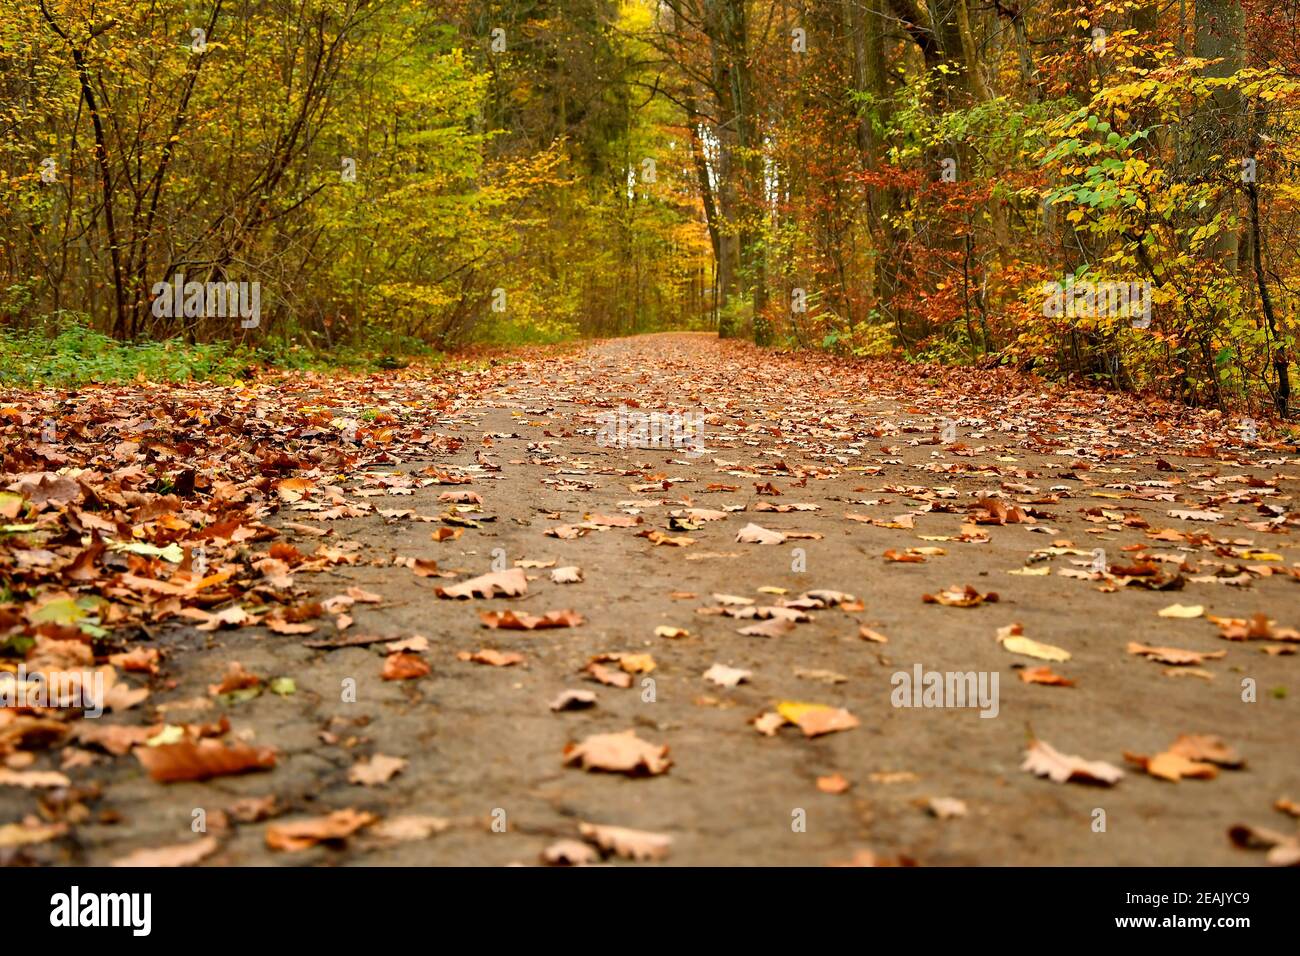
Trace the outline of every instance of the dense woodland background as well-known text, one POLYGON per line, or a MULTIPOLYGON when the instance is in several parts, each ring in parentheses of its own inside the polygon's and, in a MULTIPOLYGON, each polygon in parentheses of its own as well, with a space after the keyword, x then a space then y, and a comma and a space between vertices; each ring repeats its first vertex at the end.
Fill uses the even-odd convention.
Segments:
POLYGON ((482 341, 517 343, 672 328, 712 329, 775 346, 818 347, 861 356, 1001 364, 1204 404, 1289 410, 1300 268, 1297 112, 1300 101, 1300 4, 1295 0, 1170 0, 1156 3, 1025 0, 7 0, 0 10, 0 318, 8 336, 49 336, 71 327, 127 340, 247 343, 384 354, 482 341), (1042 284, 1065 276, 1154 283, 1154 322, 1144 330, 1118 318, 1044 318, 1042 284), (155 317, 150 287, 180 271, 190 280, 260 281, 264 320, 255 330, 228 319, 155 317))

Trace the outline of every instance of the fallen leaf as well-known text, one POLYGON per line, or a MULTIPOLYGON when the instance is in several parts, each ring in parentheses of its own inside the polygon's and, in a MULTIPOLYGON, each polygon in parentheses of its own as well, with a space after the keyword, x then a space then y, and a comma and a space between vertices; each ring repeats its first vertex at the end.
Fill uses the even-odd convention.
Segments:
POLYGON ((1074 681, 1056 674, 1047 665, 1029 668, 1024 668, 1018 672, 1020 679, 1026 683, 1071 687, 1076 686, 1074 681))
POLYGON ((529 630, 553 628, 575 627, 583 624, 583 618, 573 610, 562 610, 546 612, 542 616, 505 610, 480 612, 480 619, 484 627, 494 629, 529 630))
POLYGON ((939 819, 943 820, 963 817, 967 816, 967 806, 964 801, 955 798, 943 797, 932 797, 925 800, 924 805, 928 812, 939 819))
POLYGON ((1039 642, 1023 636, 1023 629, 1020 624, 1015 623, 998 629, 997 641, 1009 652, 1042 660, 1064 662, 1071 659, 1070 653, 1062 648, 1039 642))
POLYGON ((1091 761, 1075 756, 1060 753, 1044 741, 1033 740, 1026 752, 1026 757, 1021 769, 1059 783, 1071 781, 1111 786, 1124 776, 1123 771, 1103 761, 1091 761))
POLYGON ((816 781, 817 788, 821 791, 830 794, 841 794, 847 791, 850 787, 849 781, 840 774, 836 773, 831 775, 818 777, 816 781))
POLYGON ((113 867, 137 867, 164 868, 193 866, 216 851, 219 846, 216 836, 207 836, 194 841, 162 847, 141 849, 112 861, 109 865, 113 867))
POLYGON ((923 602, 928 603, 936 603, 943 606, 968 608, 979 606, 985 602, 992 603, 998 600, 997 592, 982 594, 969 585, 952 585, 935 595, 927 594, 923 595, 923 602))
POLYGON ((667 857, 672 841, 672 836, 628 828, 579 822, 579 833, 603 851, 628 859, 639 861, 660 860, 667 857))
POLYGON ((651 744, 638 738, 634 729, 619 733, 593 734, 577 744, 571 743, 564 748, 564 765, 577 765, 586 770, 596 770, 637 775, 641 774, 656 775, 666 772, 673 763, 668 756, 668 747, 651 744))
POLYGON ((333 812, 328 815, 268 825, 264 839, 268 848, 275 851, 294 852, 305 850, 320 843, 344 840, 359 830, 376 822, 377 818, 374 814, 349 808, 333 812))
POLYGON ((703 675, 704 679, 726 688, 732 688, 743 682, 747 681, 753 676, 751 671, 728 667, 719 663, 715 663, 703 675))
POLYGON ((521 568, 513 567, 503 571, 492 572, 446 587, 437 587, 434 592, 441 598, 468 599, 477 597, 490 598, 500 595, 512 597, 527 593, 527 580, 525 571, 521 568))
POLYGON ((370 787, 384 784, 409 765, 409 761, 403 758, 393 757, 376 753, 372 758, 359 760, 348 769, 348 782, 370 787))
POLYGON ((549 705, 552 711, 560 711, 585 709, 596 705, 597 699, 596 694, 592 691, 576 689, 567 689, 559 694, 549 705))
POLYGON ((684 628, 662 625, 656 627, 654 633, 656 636, 670 639, 682 639, 690 637, 690 632, 684 628))
POLYGON ((1276 866, 1300 866, 1300 838, 1293 834, 1283 834, 1273 830, 1238 824, 1230 828, 1228 832, 1229 838, 1234 845, 1243 849, 1267 849, 1266 863, 1276 866))
POLYGON ((1166 618, 1189 619, 1200 617, 1204 613, 1204 609, 1202 605, 1186 606, 1178 604, 1173 604, 1162 609, 1158 612, 1158 616, 1166 618))
POLYGON ((405 815, 385 819, 371 825, 366 832, 367 838, 388 842, 409 842, 427 839, 450 828, 452 822, 445 818, 426 815, 405 815))
POLYGON ((572 566, 556 568, 551 571, 550 577, 552 582, 558 584, 564 584, 581 583, 584 579, 583 572, 580 567, 572 566))
POLYGON ((402 652, 390 654, 386 657, 381 676, 383 680, 406 680, 415 679, 428 675, 432 668, 420 657, 414 654, 402 652))
POLYGON ((521 654, 513 652, 502 652, 492 649, 485 648, 473 653, 462 651, 457 654, 457 659, 498 667, 504 667, 524 663, 525 657, 521 654))
POLYGON ((1219 772, 1213 764, 1195 761, 1181 755, 1170 752, 1161 753, 1151 757, 1131 753, 1126 751, 1124 755, 1125 759, 1141 768, 1149 775, 1172 782, 1176 782, 1183 778, 1202 779, 1214 779, 1219 772))
POLYGON ((158 782, 201 781, 215 777, 272 769, 276 766, 275 752, 269 747, 255 747, 240 743, 228 745, 214 739, 184 740, 173 743, 136 747, 133 752, 152 779, 158 782))
POLYGON ((573 839, 561 839, 547 846, 541 853, 541 859, 544 864, 555 866, 580 866, 594 863, 600 860, 600 855, 597 850, 590 845, 573 839))
POLYGON ((736 543, 745 543, 765 545, 777 545, 783 543, 787 537, 785 533, 764 528, 754 523, 751 523, 740 529, 735 538, 736 543))
POLYGON ((1136 642, 1129 642, 1126 649, 1129 654, 1143 656, 1151 660, 1173 665, 1198 665, 1207 660, 1222 658, 1226 656, 1227 651, 1209 652, 1200 652, 1170 647, 1149 646, 1136 642))
POLYGON ((0 767, 0 786, 13 786, 28 789, 63 787, 71 786, 71 782, 67 776, 59 772, 47 771, 38 771, 14 770, 4 767, 0 767))
POLYGON ((808 738, 834 732, 852 729, 860 725, 858 719, 844 709, 817 704, 813 704, 790 701, 783 701, 777 704, 777 713, 787 721, 799 727, 808 738))
POLYGON ((795 625, 785 618, 774 617, 765 621, 738 629, 737 633, 747 636, 763 637, 768 638, 779 637, 793 630, 795 625))

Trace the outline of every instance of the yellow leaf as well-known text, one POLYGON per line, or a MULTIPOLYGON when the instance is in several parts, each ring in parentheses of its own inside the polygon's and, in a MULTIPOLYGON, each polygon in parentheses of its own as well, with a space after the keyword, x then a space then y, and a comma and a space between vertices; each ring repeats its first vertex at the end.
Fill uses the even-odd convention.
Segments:
POLYGON ((1038 642, 1023 636, 1022 625, 1012 624, 999 629, 997 638, 1004 648, 1013 653, 1048 661, 1063 662, 1071 659, 1070 653, 1059 647, 1038 642))

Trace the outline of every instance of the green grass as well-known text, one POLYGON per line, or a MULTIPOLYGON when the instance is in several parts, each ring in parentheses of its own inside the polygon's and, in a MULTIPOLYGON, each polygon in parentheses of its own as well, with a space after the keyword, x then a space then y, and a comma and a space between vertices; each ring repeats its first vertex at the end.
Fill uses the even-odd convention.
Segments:
POLYGON ((254 348, 226 343, 190 343, 178 338, 155 342, 121 342, 90 328, 82 317, 66 314, 49 317, 32 329, 0 329, 0 386, 30 386, 75 387, 89 383, 119 383, 143 379, 154 382, 200 381, 226 383, 251 377, 260 370, 319 370, 344 369, 363 371, 406 367, 413 360, 437 365, 444 356, 415 341, 370 341, 326 351, 295 344, 271 343, 254 348))

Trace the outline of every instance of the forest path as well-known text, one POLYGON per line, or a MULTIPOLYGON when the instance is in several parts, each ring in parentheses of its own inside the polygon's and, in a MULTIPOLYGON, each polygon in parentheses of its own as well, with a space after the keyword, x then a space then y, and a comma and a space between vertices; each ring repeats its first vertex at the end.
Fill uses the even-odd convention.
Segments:
MULTIPOLYGON (((118 820, 78 825, 76 861, 102 864, 134 850, 195 839, 190 822, 201 807, 219 840, 204 863, 528 864, 584 821, 671 836, 667 862, 677 864, 824 864, 868 857, 925 864, 1224 865, 1264 862, 1230 844, 1226 831, 1236 823, 1294 830, 1294 824, 1272 808, 1278 797, 1300 798, 1295 755, 1299 583, 1294 539, 1298 466, 1285 450, 1246 446, 1216 417, 1050 388, 996 373, 781 356, 689 333, 605 341, 468 375, 443 396, 438 433, 451 437, 425 457, 411 452, 429 433, 410 435, 397 466, 280 494, 279 510, 267 519, 302 555, 317 550, 359 557, 299 568, 292 587, 335 600, 312 635, 276 634, 255 626, 204 632, 169 627, 155 637, 167 662, 147 706, 103 719, 142 724, 150 706, 169 722, 231 718, 231 739, 275 747, 280 755, 271 772, 162 785, 127 756, 79 771, 102 784, 118 820), (701 450, 625 447, 600 435, 601 417, 622 407, 631 413, 705 413, 701 450), (896 675, 917 668, 998 678, 995 707, 895 707, 896 675), (659 774, 587 771, 565 764, 565 745, 629 729, 650 745, 643 759, 657 771, 666 745, 671 766, 659 774), (381 819, 343 840, 294 853, 267 848, 267 827, 351 807, 381 819), (1065 753, 1123 768, 1114 786, 1057 783, 1021 769, 1030 735, 1065 753), (1246 761, 1244 768, 1198 741, 1185 751, 1216 779, 1169 782, 1146 774, 1123 754, 1157 755, 1182 735, 1218 735, 1246 761), (851 713, 856 727, 810 737, 790 723, 765 735, 752 722, 782 702, 814 702, 851 713), (528 591, 520 596, 464 600, 437 597, 436 590, 522 561, 528 591), (220 699, 216 711, 201 707, 236 660, 248 673, 292 677, 297 692, 220 699), (578 625, 526 630, 488 629, 480 612, 511 611, 526 617, 571 609, 578 625), (430 671, 410 679, 383 679, 389 660, 381 642, 423 637, 410 653, 430 671), (375 753, 406 760, 400 772, 374 787, 349 781, 349 769, 375 753), (1069 651, 1057 662, 1014 653, 997 632, 1020 623, 1026 638, 1069 651), (1277 628, 1226 641, 1207 616, 1247 619, 1263 613, 1277 628), (1212 655, 1180 667, 1127 652, 1129 642, 1212 655), (924 600, 955 584, 998 599, 963 608, 924 600), (548 705, 566 688, 596 692, 596 706, 555 712, 548 705), (702 676, 716 664, 750 671, 746 682, 723 688, 702 676), (457 659, 483 648, 520 655, 511 667, 457 659), (1021 680, 1022 668, 1048 667, 1075 686, 1021 680), (780 543, 739 543, 738 532, 753 522, 780 543), (276 795, 275 818, 235 802, 276 795), (466 491, 482 499, 459 517, 447 497, 466 491), (553 583, 551 568, 581 567, 581 583, 553 583), (1202 606, 1203 616, 1182 619, 1159 613, 1170 605, 1202 606), (782 631, 777 618, 804 610, 809 618, 782 631), (1104 549, 1106 573, 1092 572, 1093 549, 1104 549), (1257 687, 1254 702, 1243 701, 1243 678, 1257 687), (596 655, 625 655, 584 671, 596 655), (938 818, 957 799, 964 815, 938 818)), ((386 385, 336 389, 337 398, 382 406, 386 385)), ((25 812, 31 796, 0 787, 0 822, 25 812)), ((404 382, 405 399, 446 385, 404 382)))

